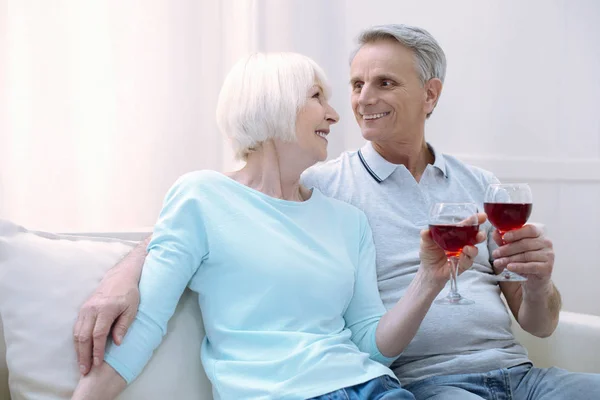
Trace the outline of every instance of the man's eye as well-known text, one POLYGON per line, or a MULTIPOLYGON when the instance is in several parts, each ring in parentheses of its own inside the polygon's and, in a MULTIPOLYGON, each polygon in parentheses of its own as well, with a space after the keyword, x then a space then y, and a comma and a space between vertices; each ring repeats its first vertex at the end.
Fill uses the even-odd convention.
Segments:
POLYGON ((313 98, 318 98, 316 99, 320 98, 320 92, 315 93, 312 97, 313 98))
POLYGON ((384 80, 383 82, 382 80, 382 86, 387 87, 392 86, 392 82, 388 80, 384 80))
POLYGON ((364 84, 360 82, 356 82, 355 84, 354 82, 353 88, 356 90, 361 90, 364 85, 364 84))

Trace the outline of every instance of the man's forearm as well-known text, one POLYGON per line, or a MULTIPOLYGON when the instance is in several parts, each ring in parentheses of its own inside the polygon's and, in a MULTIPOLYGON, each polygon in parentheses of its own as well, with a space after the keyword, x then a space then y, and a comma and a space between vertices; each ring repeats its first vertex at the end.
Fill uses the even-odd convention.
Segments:
POLYGON ((145 258, 147 255, 147 248, 152 236, 149 236, 143 240, 130 252, 111 269, 107 272, 105 279, 108 279, 116 274, 121 278, 137 282, 139 283, 145 258))
POLYGON ((534 291, 523 287, 520 290, 520 295, 522 299, 520 308, 518 312, 518 321, 522 328, 533 335, 540 337, 549 337, 554 331, 558 323, 560 310, 562 305, 562 301, 559 291, 553 283, 549 282, 547 286, 534 291))
POLYGON ((78 385, 72 397, 72 400, 113 400, 125 389, 127 385, 125 381, 108 363, 104 362, 99 366, 93 368, 88 375, 81 377, 78 385))
POLYGON ((380 352, 387 357, 394 357, 400 354, 406 347, 414 337, 424 318, 430 308, 432 303, 443 287, 434 285, 424 280, 423 274, 417 273, 404 295, 393 308, 390 309, 381 319, 378 325, 376 333, 376 342, 380 352))

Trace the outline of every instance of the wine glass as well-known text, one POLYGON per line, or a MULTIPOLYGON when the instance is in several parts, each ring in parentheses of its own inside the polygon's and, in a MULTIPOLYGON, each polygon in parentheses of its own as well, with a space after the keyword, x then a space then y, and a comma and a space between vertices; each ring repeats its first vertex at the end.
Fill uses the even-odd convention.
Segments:
POLYGON ((468 245, 472 245, 476 244, 476 238, 479 228, 477 215, 478 209, 476 204, 472 203, 436 203, 431 209, 429 219, 429 227, 433 241, 445 251, 451 271, 450 282, 450 291, 446 297, 435 301, 436 304, 451 305, 465 305, 474 304, 474 302, 461 296, 458 292, 457 286, 458 262, 459 257, 464 247, 468 245))
MULTIPOLYGON (((532 210, 532 193, 530 188, 527 184, 521 183, 514 184, 493 184, 489 185, 486 191, 484 201, 484 209, 490 222, 498 231, 501 237, 507 232, 513 230, 521 228, 527 222, 532 210)), ((528 279, 505 268, 496 278, 499 281, 525 281, 528 279)))

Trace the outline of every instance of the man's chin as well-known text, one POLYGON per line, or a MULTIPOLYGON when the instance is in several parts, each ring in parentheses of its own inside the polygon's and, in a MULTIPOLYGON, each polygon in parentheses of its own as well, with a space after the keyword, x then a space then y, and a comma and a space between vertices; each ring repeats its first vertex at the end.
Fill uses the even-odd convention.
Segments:
POLYGON ((381 130, 377 129, 369 128, 364 128, 364 126, 361 130, 362 135, 364 139, 370 141, 374 141, 378 139, 382 134, 381 130))

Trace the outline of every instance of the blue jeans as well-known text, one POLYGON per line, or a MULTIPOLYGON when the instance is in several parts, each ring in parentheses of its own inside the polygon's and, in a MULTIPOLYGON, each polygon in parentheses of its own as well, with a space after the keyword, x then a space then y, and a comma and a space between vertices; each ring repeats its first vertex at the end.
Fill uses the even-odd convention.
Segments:
POLYGON ((583 400, 600 399, 600 374, 572 373, 562 369, 556 368, 543 369, 534 367, 530 364, 523 364, 512 368, 495 370, 487 373, 440 376, 432 377, 405 385, 406 389, 413 393, 417 400, 478 400, 482 399, 499 400, 563 400, 583 400))
POLYGON ((415 400, 414 396, 409 392, 401 387, 398 381, 387 375, 384 375, 377 378, 372 379, 364 383, 357 385, 337 390, 311 399, 312 400, 415 400))

